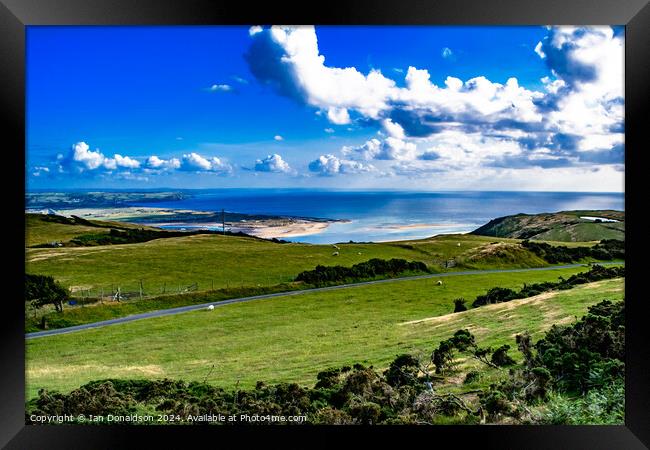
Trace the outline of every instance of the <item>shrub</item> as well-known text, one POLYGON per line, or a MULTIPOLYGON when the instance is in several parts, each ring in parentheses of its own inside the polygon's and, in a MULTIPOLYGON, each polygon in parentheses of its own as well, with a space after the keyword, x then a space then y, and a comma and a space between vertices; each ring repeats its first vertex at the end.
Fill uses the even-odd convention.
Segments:
POLYGON ((25 301, 32 301, 36 307, 41 307, 47 304, 53 304, 58 312, 63 312, 63 303, 69 300, 69 294, 68 290, 55 281, 52 276, 25 274, 25 301))
POLYGON ((356 280, 372 278, 379 276, 396 276, 406 272, 430 273, 430 271, 423 262, 415 261, 409 261, 394 258, 389 260, 375 258, 368 261, 356 264, 350 267, 338 266, 327 266, 319 265, 313 270, 301 272, 295 279, 295 281, 302 281, 309 284, 318 285, 335 282, 340 282, 348 280, 356 280))
POLYGON ((392 361, 388 369, 384 373, 385 380, 390 386, 397 387, 403 385, 412 385, 421 384, 418 378, 419 372, 419 361, 411 355, 403 354, 396 357, 396 359, 392 361))
POLYGON ((463 298, 458 298, 454 300, 454 313, 465 311, 467 310, 466 304, 466 300, 463 298))
POLYGON ((471 371, 467 373, 463 383, 465 384, 469 384, 479 380, 480 378, 480 373, 477 371, 471 371))
POLYGON ((495 365, 500 367, 513 365, 517 362, 506 353, 510 349, 510 345, 504 345, 494 350, 491 358, 491 362, 495 365))

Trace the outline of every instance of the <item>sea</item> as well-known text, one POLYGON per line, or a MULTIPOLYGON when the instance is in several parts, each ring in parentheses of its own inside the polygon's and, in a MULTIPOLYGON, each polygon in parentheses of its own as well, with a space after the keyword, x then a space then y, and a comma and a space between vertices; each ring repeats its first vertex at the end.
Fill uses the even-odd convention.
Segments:
POLYGON ((187 197, 180 200, 132 203, 136 206, 144 206, 218 212, 222 210, 238 213, 340 220, 332 223, 321 233, 284 238, 289 241, 310 243, 375 242, 426 238, 434 235, 469 232, 495 218, 521 213, 529 214, 570 210, 600 210, 605 209, 624 210, 624 193, 544 192, 436 192, 380 191, 307 190, 296 189, 212 189, 182 191, 187 197))

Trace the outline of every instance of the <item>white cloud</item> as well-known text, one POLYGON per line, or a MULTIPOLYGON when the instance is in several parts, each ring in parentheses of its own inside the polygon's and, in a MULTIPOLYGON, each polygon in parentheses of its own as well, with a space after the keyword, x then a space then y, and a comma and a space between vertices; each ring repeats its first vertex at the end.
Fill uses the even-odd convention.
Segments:
POLYGON ((123 156, 119 154, 115 154, 113 159, 117 167, 121 167, 135 169, 140 167, 140 162, 132 158, 127 156, 123 156))
POLYGON ((275 135, 274 138, 275 141, 282 141, 285 139, 280 135, 275 135))
POLYGON ((375 138, 371 139, 364 144, 356 147, 352 146, 344 146, 341 151, 345 155, 354 159, 367 160, 414 160, 417 156, 417 147, 415 143, 405 141, 391 136, 382 141, 375 138))
POLYGON ((331 133, 330 134, 335 132, 336 131, 332 128, 326 128, 323 130, 327 133, 331 133))
POLYGON ((232 171, 232 167, 217 157, 205 157, 192 151, 191 153, 183 155, 181 168, 182 170, 202 172, 215 172, 228 173, 232 171))
POLYGON ((405 135, 404 130, 401 125, 395 123, 389 119, 384 119, 382 122, 382 126, 389 136, 399 139, 404 139, 405 135))
POLYGON ((107 170, 115 170, 119 168, 125 168, 136 169, 140 167, 140 162, 133 158, 116 154, 111 158, 106 157, 99 149, 92 151, 87 143, 82 141, 73 144, 71 154, 67 161, 63 158, 57 158, 57 160, 62 161, 66 164, 75 166, 79 171, 104 169, 107 170))
POLYGON ((99 150, 93 151, 90 150, 88 145, 84 142, 78 142, 72 146, 72 160, 82 165, 86 169, 93 170, 99 168, 104 162, 106 158, 99 150))
POLYGON ((147 166, 153 169, 166 170, 179 169, 181 166, 181 161, 177 158, 171 158, 167 160, 162 159, 155 155, 151 155, 147 160, 147 166))
POLYGON ((450 48, 446 47, 444 48, 443 48, 441 52, 441 56, 444 58, 448 58, 452 56, 453 54, 452 50, 450 48))
POLYGON ((254 171, 266 172, 287 173, 291 173, 292 169, 287 162, 283 160, 281 156, 277 154, 269 155, 263 159, 257 159, 255 164, 254 171))
POLYGON ((252 36, 259 33, 263 31, 263 28, 260 26, 251 26, 249 29, 249 35, 252 36))
POLYGON ((320 156, 309 164, 309 170, 322 175, 349 174, 355 174, 365 172, 370 172, 375 170, 374 166, 356 161, 341 159, 331 154, 330 154, 320 156))
MULTIPOLYGON (((332 155, 324 155, 310 165, 316 172, 341 173, 341 161, 397 161, 402 173, 420 165, 425 170, 478 170, 482 165, 511 164, 519 170, 532 165, 544 169, 574 164, 611 164, 623 151, 623 36, 615 34, 611 27, 549 27, 548 35, 534 50, 548 65, 551 74, 542 79, 543 89, 534 90, 521 86, 518 79, 510 76, 505 83, 494 82, 481 75, 465 80, 448 76, 442 85, 433 84, 429 71, 409 66, 402 87, 376 69, 364 74, 354 67, 335 67, 326 65, 326 57, 320 53, 314 27, 292 27, 276 26, 255 34, 247 59, 252 72, 259 81, 275 88, 280 93, 297 99, 316 108, 316 112, 335 124, 351 123, 358 116, 364 123, 376 123, 382 127, 381 139, 369 139, 363 145, 342 147, 341 152, 345 160, 332 155), (593 156, 581 158, 579 153, 589 153, 593 156)), ((443 56, 454 57, 454 51, 445 47, 443 56)))
POLYGON ((225 84, 214 84, 210 86, 209 90, 213 92, 219 92, 217 91, 226 92, 230 91, 233 89, 231 85, 225 84))

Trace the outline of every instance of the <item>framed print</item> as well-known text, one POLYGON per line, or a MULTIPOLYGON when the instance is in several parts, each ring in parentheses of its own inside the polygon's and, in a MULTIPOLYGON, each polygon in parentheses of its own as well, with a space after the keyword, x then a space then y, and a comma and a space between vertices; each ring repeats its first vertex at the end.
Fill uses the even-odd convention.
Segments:
POLYGON ((8 448, 70 447, 111 448, 127 446, 133 433, 177 447, 197 435, 243 439, 254 434, 285 440, 292 433, 341 439, 355 436, 471 440, 491 448, 646 448, 648 441, 647 330, 641 291, 642 192, 639 183, 647 113, 650 6, 642 1, 562 4, 558 2, 466 2, 335 3, 309 14, 275 4, 253 9, 229 3, 65 1, 3 1, 3 112, 15 143, 8 146, 7 245, 12 245, 9 306, 4 320, 2 442, 8 448))

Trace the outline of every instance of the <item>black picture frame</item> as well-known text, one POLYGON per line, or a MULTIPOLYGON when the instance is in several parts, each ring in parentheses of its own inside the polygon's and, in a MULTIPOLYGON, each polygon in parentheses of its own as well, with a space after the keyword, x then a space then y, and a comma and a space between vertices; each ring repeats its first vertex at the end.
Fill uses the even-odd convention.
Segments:
POLYGON ((264 433, 265 439, 284 440, 290 432, 299 431, 305 440, 317 435, 319 442, 345 440, 361 433, 378 441, 398 432, 405 439, 426 439, 432 446, 450 439, 459 445, 472 441, 484 448, 640 449, 650 447, 650 335, 641 290, 642 239, 643 191, 640 158, 647 149, 648 100, 650 96, 650 5, 647 0, 547 0, 543 2, 535 0, 432 0, 350 1, 332 0, 323 4, 253 3, 200 0, 1 0, 0 15, 2 76, 0 90, 5 138, 3 178, 8 181, 10 195, 6 195, 4 256, 6 269, 5 276, 13 293, 3 297, 1 356, 0 445, 13 449, 40 448, 127 448, 144 438, 147 446, 178 447, 205 435, 218 445, 225 434, 243 441, 253 435, 250 428, 196 427, 58 426, 25 426, 25 404, 24 311, 21 301, 25 253, 20 237, 24 232, 25 142, 25 65, 25 26, 37 25, 202 25, 290 23, 294 24, 473 25, 625 25, 625 95, 626 171, 625 175, 626 229, 626 294, 629 298, 626 305, 626 418, 624 426, 461 426, 356 428, 352 427, 256 427, 256 434, 264 433))

